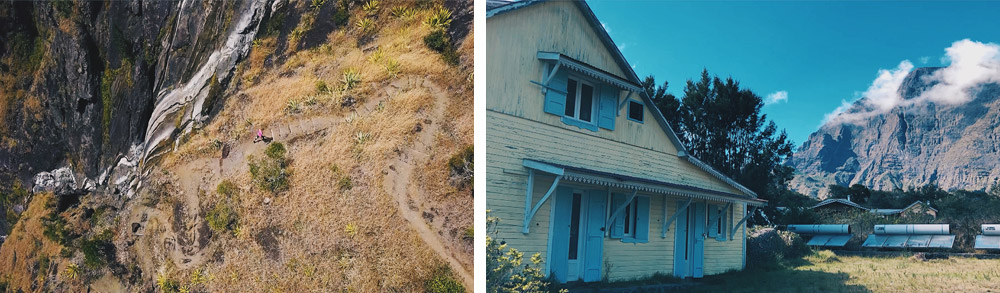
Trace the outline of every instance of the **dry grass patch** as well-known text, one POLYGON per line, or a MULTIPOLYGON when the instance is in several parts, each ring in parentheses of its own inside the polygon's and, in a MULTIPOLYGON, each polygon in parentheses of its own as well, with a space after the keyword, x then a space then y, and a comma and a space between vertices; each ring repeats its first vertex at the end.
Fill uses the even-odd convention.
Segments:
POLYGON ((923 261, 904 256, 886 257, 836 256, 837 261, 833 261, 829 253, 820 252, 807 257, 800 263, 789 268, 769 272, 757 271, 736 272, 707 277, 703 280, 708 285, 695 287, 695 291, 712 292, 906 292, 978 292, 997 291, 1000 287, 996 282, 1000 277, 1000 260, 991 260, 956 257, 923 261))
POLYGON ((7 283, 9 290, 14 291, 22 290, 27 291, 35 291, 29 288, 35 287, 44 288, 45 278, 52 274, 57 274, 62 267, 51 260, 58 259, 62 246, 42 235, 43 231, 42 218, 50 213, 47 203, 54 198, 50 192, 35 195, 21 219, 14 227, 0 249, 0 283, 7 283))

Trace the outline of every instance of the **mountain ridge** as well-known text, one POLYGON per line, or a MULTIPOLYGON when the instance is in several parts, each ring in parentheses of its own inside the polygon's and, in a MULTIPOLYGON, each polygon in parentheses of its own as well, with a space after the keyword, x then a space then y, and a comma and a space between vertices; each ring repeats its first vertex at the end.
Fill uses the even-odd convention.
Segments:
POLYGON ((812 197, 825 198, 828 184, 848 185, 861 184, 877 190, 905 189, 934 183, 945 189, 987 190, 1000 178, 1000 131, 1000 85, 993 83, 981 84, 970 91, 971 101, 958 104, 938 103, 924 99, 923 94, 938 83, 933 77, 940 67, 915 68, 902 81, 897 91, 902 100, 886 112, 877 113, 870 102, 858 100, 842 113, 845 115, 823 125, 802 144, 789 164, 797 170, 796 176, 790 183, 791 189, 812 197))

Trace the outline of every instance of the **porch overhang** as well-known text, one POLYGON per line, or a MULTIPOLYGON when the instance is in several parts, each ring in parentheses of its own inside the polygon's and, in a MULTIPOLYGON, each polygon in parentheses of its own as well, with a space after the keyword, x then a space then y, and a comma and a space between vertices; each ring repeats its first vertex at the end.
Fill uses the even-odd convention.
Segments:
POLYGON ((669 195, 739 204, 746 204, 752 206, 765 206, 767 201, 746 196, 692 186, 666 182, 653 179, 635 177, 627 175, 617 174, 589 169, 527 159, 524 159, 525 165, 542 166, 552 169, 562 170, 562 180, 566 181, 597 185, 628 190, 636 190, 649 193, 669 195))

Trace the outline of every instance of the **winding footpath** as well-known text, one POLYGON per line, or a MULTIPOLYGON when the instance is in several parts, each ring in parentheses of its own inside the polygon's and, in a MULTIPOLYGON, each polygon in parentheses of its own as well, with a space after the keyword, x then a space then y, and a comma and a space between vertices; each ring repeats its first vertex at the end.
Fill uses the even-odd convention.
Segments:
POLYGON ((438 234, 434 232, 421 216, 419 210, 409 208, 409 193, 420 192, 415 184, 411 184, 412 174, 415 166, 425 164, 429 157, 427 153, 433 143, 434 135, 438 129, 440 123, 443 119, 447 96, 437 85, 425 80, 421 85, 428 88, 433 95, 434 100, 431 118, 432 123, 428 124, 419 134, 413 146, 404 151, 393 164, 383 181, 386 191, 394 197, 401 216, 407 220, 427 245, 431 247, 441 258, 447 261, 453 271, 459 275, 467 291, 473 292, 474 280, 472 276, 453 255, 454 251, 447 249, 438 234))
MULTIPOLYGON (((429 90, 433 96, 433 104, 430 117, 431 123, 425 126, 412 145, 391 163, 392 167, 383 180, 385 191, 394 198, 401 216, 406 220, 418 235, 437 255, 448 263, 453 271, 460 277, 464 286, 471 292, 475 281, 472 276, 447 247, 440 236, 429 226, 421 216, 419 210, 409 208, 409 194, 422 191, 414 184, 410 184, 415 166, 426 164, 429 157, 427 153, 433 143, 434 135, 443 119, 448 96, 441 88, 429 80, 423 79, 415 82, 429 90)), ((206 188, 211 191, 211 182, 217 182, 223 178, 231 177, 247 168, 244 158, 247 154, 262 152, 266 144, 256 144, 249 141, 243 141, 237 144, 232 145, 228 157, 220 162, 217 157, 198 158, 174 167, 185 172, 175 172, 177 186, 182 188, 180 198, 183 203, 185 223, 191 223, 186 220, 203 221, 189 217, 198 217, 199 201, 199 189, 206 188)), ((153 242, 164 246, 166 255, 181 269, 193 268, 203 263, 207 252, 193 243, 178 243, 178 233, 188 234, 186 239, 196 239, 207 236, 194 229, 186 231, 174 231, 169 227, 153 242)), ((287 141, 335 127, 345 122, 348 116, 340 117, 319 116, 292 121, 286 125, 271 127, 266 134, 278 141, 287 141)), ((143 207, 135 210, 132 215, 133 222, 142 222, 144 227, 149 219, 156 218, 159 222, 169 225, 171 216, 163 213, 154 207, 143 207)), ((388 89, 397 89, 405 82, 401 81, 388 86, 385 94, 358 107, 355 113, 359 115, 367 115, 379 104, 394 95, 388 89)))

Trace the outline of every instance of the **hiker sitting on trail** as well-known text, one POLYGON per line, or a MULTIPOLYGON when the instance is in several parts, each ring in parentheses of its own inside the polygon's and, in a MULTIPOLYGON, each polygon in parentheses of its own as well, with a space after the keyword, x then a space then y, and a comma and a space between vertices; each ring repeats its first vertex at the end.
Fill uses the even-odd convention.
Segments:
POLYGON ((269 143, 272 139, 263 135, 262 129, 258 129, 256 136, 253 142, 255 143, 259 141, 262 141, 266 143, 269 143))

